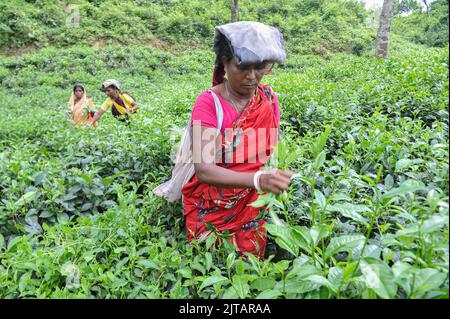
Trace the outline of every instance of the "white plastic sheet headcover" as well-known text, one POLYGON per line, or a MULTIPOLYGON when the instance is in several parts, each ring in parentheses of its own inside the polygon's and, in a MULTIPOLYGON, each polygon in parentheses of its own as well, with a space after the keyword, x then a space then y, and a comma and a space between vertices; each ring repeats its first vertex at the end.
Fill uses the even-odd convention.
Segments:
POLYGON ((226 37, 231 45, 232 52, 236 57, 238 64, 257 64, 267 60, 284 64, 286 56, 285 49, 285 43, 282 34, 277 28, 257 22, 249 21, 241 21, 239 22, 231 23, 216 27, 215 32, 214 44, 217 44, 222 33, 226 37))

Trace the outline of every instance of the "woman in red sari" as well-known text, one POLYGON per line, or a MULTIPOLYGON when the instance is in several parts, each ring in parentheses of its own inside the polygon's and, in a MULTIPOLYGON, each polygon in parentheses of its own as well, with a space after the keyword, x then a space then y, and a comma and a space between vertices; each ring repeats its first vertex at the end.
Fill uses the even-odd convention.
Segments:
MULTIPOLYGON (((199 96, 194 106, 191 119, 194 126, 193 151, 195 174, 182 189, 184 212, 186 219, 186 229, 189 240, 196 239, 203 241, 211 232, 207 225, 209 222, 218 232, 229 231, 229 239, 240 254, 251 253, 263 259, 266 243, 266 231, 263 226, 267 219, 267 208, 248 206, 258 198, 258 191, 265 192, 281 193, 289 187, 291 171, 275 170, 265 172, 261 170, 276 143, 279 124, 279 114, 277 98, 269 86, 260 84, 263 76, 271 71, 274 60, 265 60, 254 63, 248 63, 233 45, 231 40, 223 32, 216 31, 215 45, 216 61, 213 77, 213 85, 211 89, 218 97, 223 109, 223 121, 221 132, 216 141, 219 155, 209 151, 212 142, 214 143, 217 124, 213 98, 209 90, 199 96), (254 148, 255 139, 251 139, 247 132, 257 132, 259 148, 254 148), (195 134, 196 130, 201 133, 202 138, 195 134)), ((260 24, 243 25, 238 21, 234 30, 242 30, 242 36, 251 35, 254 27, 261 28, 260 24)), ((252 39, 252 44, 259 39, 252 39)))

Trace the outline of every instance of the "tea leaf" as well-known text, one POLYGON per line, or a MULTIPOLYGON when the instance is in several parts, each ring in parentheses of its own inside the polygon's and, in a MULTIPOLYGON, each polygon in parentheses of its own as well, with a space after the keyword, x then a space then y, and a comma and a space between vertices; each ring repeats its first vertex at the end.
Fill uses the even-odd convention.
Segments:
POLYGON ((138 260, 137 263, 138 265, 142 266, 147 269, 161 270, 160 269, 160 268, 154 261, 146 259, 142 260, 138 260))
POLYGON ((281 296, 283 294, 278 290, 264 290, 266 291, 262 291, 256 298, 257 299, 275 299, 281 296))
POLYGON ((275 286, 276 282, 273 278, 268 278, 260 277, 262 278, 258 278, 253 281, 252 280, 251 286, 250 284, 251 289, 255 289, 260 291, 264 291, 272 289, 275 286))
POLYGON ((358 213, 365 212, 370 212, 370 209, 366 206, 362 205, 358 205, 347 203, 335 203, 337 204, 327 206, 327 210, 331 212, 337 212, 344 216, 362 224, 367 226, 367 220, 362 216, 358 213))
POLYGON ((325 286, 334 292, 337 292, 337 287, 336 287, 328 280, 324 277, 320 275, 311 275, 307 277, 306 276, 305 280, 310 281, 319 285, 320 286, 325 286))
POLYGON ((364 236, 358 234, 356 235, 348 235, 337 237, 332 238, 330 242, 325 251, 324 257, 326 259, 339 252, 344 251, 349 251, 355 248, 361 248, 365 240, 364 236))
POLYGON ((36 191, 30 191, 21 196, 14 204, 14 205, 16 208, 16 209, 20 208, 26 204, 30 203, 35 197, 37 193, 36 191))
POLYGON ((232 279, 232 285, 236 292, 239 298, 242 299, 246 298, 250 290, 250 288, 244 275, 234 275, 232 279))
POLYGON ((212 276, 207 278, 202 282, 202 283, 199 288, 199 292, 200 291, 209 286, 219 283, 229 283, 229 279, 223 276, 212 276))
POLYGON ((376 294, 382 298, 387 299, 393 298, 396 294, 397 290, 397 286, 394 280, 394 276, 391 269, 383 262, 381 260, 369 257, 361 260, 360 265, 361 271, 363 275, 365 282, 368 288, 372 289, 376 294))
POLYGON ((397 196, 415 192, 418 191, 424 191, 427 189, 426 188, 422 182, 412 180, 408 180, 404 182, 397 188, 395 188, 383 194, 382 197, 384 199, 389 199, 397 196))

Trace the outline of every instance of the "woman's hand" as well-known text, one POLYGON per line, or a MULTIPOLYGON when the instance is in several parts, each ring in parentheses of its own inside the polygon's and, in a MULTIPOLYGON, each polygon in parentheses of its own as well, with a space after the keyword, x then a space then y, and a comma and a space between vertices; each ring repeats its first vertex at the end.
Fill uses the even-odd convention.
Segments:
POLYGON ((95 112, 95 113, 90 121, 86 126, 88 128, 90 128, 93 124, 94 123, 100 119, 105 112, 103 109, 98 110, 100 111, 95 112))
POLYGON ((65 113, 67 118, 71 119, 73 116, 73 111, 70 110, 65 113))
POLYGON ((291 177, 293 174, 292 172, 285 170, 273 170, 262 173, 259 178, 259 183, 261 190, 265 192, 269 192, 279 194, 288 189, 290 183, 291 177))

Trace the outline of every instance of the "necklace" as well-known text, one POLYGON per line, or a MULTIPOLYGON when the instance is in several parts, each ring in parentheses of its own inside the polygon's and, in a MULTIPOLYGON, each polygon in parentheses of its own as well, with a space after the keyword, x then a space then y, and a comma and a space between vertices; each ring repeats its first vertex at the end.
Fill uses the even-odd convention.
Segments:
POLYGON ((225 82, 225 87, 227 95, 227 96, 233 107, 239 114, 242 112, 245 107, 245 104, 243 107, 243 105, 239 103, 240 108, 236 107, 235 103, 232 98, 230 92, 229 94, 228 86, 228 82, 229 81, 225 82))

